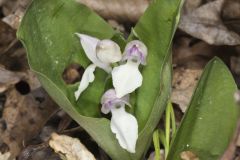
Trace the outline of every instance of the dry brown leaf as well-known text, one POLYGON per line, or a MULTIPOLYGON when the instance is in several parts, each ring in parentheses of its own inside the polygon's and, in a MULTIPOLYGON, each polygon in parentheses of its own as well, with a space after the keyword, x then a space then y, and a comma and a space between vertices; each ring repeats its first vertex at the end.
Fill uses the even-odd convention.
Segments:
POLYGON ((19 26, 21 20, 23 16, 24 12, 26 9, 26 8, 31 1, 29 0, 0 0, 0 6, 2 6, 2 10, 5 17, 2 20, 9 25, 14 29, 17 29, 19 26))
POLYGON ((2 7, 2 11, 5 17, 6 16, 7 16, 13 13, 19 9, 25 10, 28 5, 31 1, 32 0, 0 0, 0 6, 2 7))
POLYGON ((35 90, 41 87, 41 84, 38 79, 35 73, 28 69, 29 70, 27 70, 24 72, 14 72, 20 75, 21 77, 22 75, 22 80, 27 82, 30 88, 30 90, 35 90))
POLYGON ((20 81, 26 81, 28 84, 30 88, 30 90, 34 90, 40 87, 41 87, 41 85, 35 74, 32 71, 28 70, 24 71, 26 72, 14 72, 7 70, 4 68, 0 66, 0 93, 2 93, 6 91, 8 89, 13 86, 20 81))
POLYGON ((139 18, 144 12, 148 6, 150 0, 96 0, 76 0, 79 2, 84 4, 98 13, 98 14, 107 19, 112 19, 120 21, 125 21, 136 22, 139 18))
POLYGON ((53 133, 49 142, 50 147, 54 149, 55 151, 56 152, 62 154, 66 157, 67 160, 95 160, 95 158, 87 149, 78 139, 74 138, 64 135, 59 135, 55 133, 53 133))
POLYGON ((238 57, 232 56, 230 60, 231 65, 231 69, 235 74, 240 75, 240 57, 238 57))
POLYGON ((240 43, 240 36, 236 33, 229 30, 227 28, 223 23, 220 17, 221 12, 223 4, 224 4, 225 0, 215 0, 217 1, 210 2, 198 8, 187 14, 183 14, 183 15, 180 21, 179 28, 196 38, 201 39, 205 41, 210 44, 219 45, 239 45, 240 43))
POLYGON ((18 46, 16 46, 20 44, 21 43, 17 42, 13 46, 6 50, 8 51, 3 54, 4 55, 0 55, 1 56, 0 60, 0 64, 4 66, 6 69, 17 72, 23 72, 27 70, 29 70, 29 66, 27 61, 26 52, 22 47, 18 46))
POLYGON ((25 95, 20 94, 16 89, 12 89, 8 91, 7 95, 7 99, 4 107, 3 114, 1 121, 0 134, 0 139, 8 146, 13 157, 17 156, 21 150, 28 142, 30 140, 37 135, 38 135, 44 125, 48 119, 57 108, 56 105, 50 98, 42 88, 35 90, 30 93, 25 95))
POLYGON ((201 5, 202 0, 185 0, 184 5, 182 9, 183 14, 189 14, 190 13, 201 5))
POLYGON ((172 86, 173 86, 171 98, 172 102, 176 103, 180 108, 182 112, 185 112, 189 103, 196 85, 201 75, 203 69, 209 59, 214 56, 214 48, 206 43, 201 41, 196 43, 194 41, 192 38, 186 37, 178 37, 173 46, 173 63, 175 67, 174 66, 173 75, 173 79, 172 86))
MULTIPOLYGON (((11 157, 11 153, 9 152, 7 152, 3 154, 0 152, 0 160, 10 160, 9 158, 11 157)), ((10 159, 12 160, 14 159, 10 159)))
POLYGON ((212 46, 202 41, 196 41, 196 39, 187 37, 178 37, 173 46, 173 64, 176 65, 184 66, 194 68, 203 68, 207 62, 208 60, 206 59, 210 59, 215 56, 216 56, 218 52, 216 54, 216 47, 214 46, 212 46))
POLYGON ((4 53, 5 51, 11 43, 15 38, 15 34, 16 34, 14 30, 8 25, 4 22, 0 20, 0 55, 1 57, 3 52, 4 53))
POLYGON ((171 101, 174 103, 178 104, 182 112, 185 112, 192 96, 193 92, 200 77, 202 72, 202 69, 186 69, 182 67, 178 67, 178 68, 174 70, 173 79, 173 88, 171 97, 171 101))
POLYGON ((14 85, 21 80, 21 76, 16 74, 1 67, 0 68, 0 93, 4 92, 5 91, 10 87, 14 85))
POLYGON ((2 21, 6 23, 14 29, 17 30, 20 24, 22 18, 24 14, 24 10, 23 9, 19 9, 17 10, 13 13, 3 18, 2 21))
POLYGON ((224 19, 240 19, 240 1, 238 0, 227 0, 224 5, 223 7, 223 11, 222 15, 224 19))

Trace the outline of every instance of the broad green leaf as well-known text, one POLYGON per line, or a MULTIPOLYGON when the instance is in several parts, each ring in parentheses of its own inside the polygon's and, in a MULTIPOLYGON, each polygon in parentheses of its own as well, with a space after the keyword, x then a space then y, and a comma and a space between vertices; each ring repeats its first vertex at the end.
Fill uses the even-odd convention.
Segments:
POLYGON ((110 156, 113 160, 137 160, 143 157, 151 141, 152 134, 165 108, 170 93, 171 83, 171 58, 169 50, 178 19, 181 0, 154 0, 144 15, 134 29, 140 38, 147 46, 149 50, 148 62, 147 66, 142 69, 144 80, 143 86, 132 97, 135 115, 137 117, 139 125, 139 139, 137 143, 137 147, 136 154, 131 154, 121 148, 110 129, 110 121, 105 118, 101 118, 100 109, 100 99, 105 90, 109 85, 109 76, 103 71, 97 68, 94 81, 83 93, 77 103, 74 98, 74 92, 77 88, 78 84, 70 85, 65 84, 62 78, 62 73, 67 66, 73 63, 77 63, 81 65, 85 68, 91 63, 85 55, 78 38, 74 33, 83 33, 103 39, 112 38, 124 45, 124 40, 102 19, 86 7, 72 0, 34 0, 28 9, 23 19, 17 35, 27 50, 29 63, 31 68, 37 75, 44 87, 55 101, 75 120, 79 123, 110 156))
MULTIPOLYGON (((162 108, 160 112, 163 112, 166 106, 167 100, 168 99, 164 99, 164 102, 158 100, 162 91, 160 83, 165 75, 162 74, 163 65, 168 59, 170 55, 168 54, 172 39, 175 32, 178 21, 179 14, 183 1, 179 0, 153 0, 151 5, 140 20, 134 29, 134 31, 137 35, 137 37, 147 45, 149 54, 147 61, 147 67, 144 67, 142 73, 145 78, 141 87, 137 93, 137 101, 136 103, 137 107, 135 113, 137 118, 139 122, 140 129, 143 129, 147 122, 151 116, 152 112, 155 108, 162 108)), ((154 117, 159 119, 159 115, 154 117)), ((171 79, 167 80, 170 81, 171 79)))
POLYGON ((135 115, 137 118, 139 125, 140 131, 139 139, 137 145, 137 150, 141 150, 142 152, 147 151, 148 144, 150 144, 153 132, 159 121, 161 116, 165 109, 169 98, 171 85, 171 55, 170 48, 173 36, 175 32, 178 23, 179 17, 179 13, 183 3, 183 1, 179 0, 153 0, 151 4, 147 10, 141 18, 136 26, 133 30, 134 33, 130 34, 129 40, 133 39, 136 37, 138 38, 146 44, 148 48, 148 53, 147 66, 143 68, 142 73, 144 78, 143 85, 138 90, 135 95, 135 115))
POLYGON ((96 79, 84 93, 83 93, 78 102, 75 101, 74 96, 74 92, 77 88, 78 84, 72 85, 68 85, 63 81, 62 76, 63 71, 69 64, 76 63, 80 64, 84 67, 88 66, 90 62, 85 55, 82 48, 78 37, 74 35, 76 32, 88 34, 102 39, 105 38, 111 38, 115 33, 111 27, 102 19, 86 7, 72 0, 34 0, 28 9, 23 19, 20 27, 18 31, 18 35, 27 50, 29 63, 32 70, 35 71, 44 87, 55 101, 75 120, 80 124, 113 159, 117 160, 123 158, 127 160, 131 158, 128 153, 120 147, 115 137, 111 132, 109 120, 102 118, 92 118, 95 117, 99 117, 99 102, 105 88, 105 82, 107 77, 106 73, 97 68, 96 73, 96 79))
POLYGON ((181 125, 177 132, 172 144, 170 150, 167 160, 181 160, 180 155, 187 151, 189 151, 201 160, 218 160, 228 146, 229 143, 232 138, 235 129, 237 125, 237 121, 239 114, 239 110, 236 105, 233 96, 237 88, 233 78, 230 72, 223 62, 217 58, 214 58, 207 66, 204 72, 198 85, 191 101, 188 109, 181 123, 181 125))

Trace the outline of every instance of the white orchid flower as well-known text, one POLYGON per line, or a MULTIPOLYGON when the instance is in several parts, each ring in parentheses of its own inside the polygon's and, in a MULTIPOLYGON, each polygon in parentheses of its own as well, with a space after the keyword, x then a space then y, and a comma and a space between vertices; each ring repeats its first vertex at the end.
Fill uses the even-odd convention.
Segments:
POLYGON ((94 73, 94 72, 97 66, 98 67, 104 70, 108 73, 112 72, 111 63, 115 63, 121 60, 122 59, 122 55, 120 49, 120 47, 114 41, 110 40, 100 40, 94 37, 89 36, 84 34, 78 34, 77 32, 77 36, 79 36, 81 44, 84 50, 86 55, 93 64, 89 65, 85 70, 82 77, 80 84, 77 91, 75 92, 75 96, 76 100, 80 97, 81 93, 88 87, 89 83, 93 82, 95 78, 94 73))
POLYGON ((113 85, 116 91, 116 94, 118 98, 120 98, 127 94, 128 94, 134 91, 139 87, 142 85, 143 78, 138 68, 140 64, 145 65, 146 65, 147 48, 144 43, 138 40, 136 40, 129 42, 126 46, 122 61, 128 61, 124 64, 114 68, 112 72, 113 85))
POLYGON ((129 98, 128 95, 125 96, 121 98, 118 98, 114 89, 109 89, 111 90, 106 91, 102 97, 101 101, 102 107, 101 109, 102 113, 107 114, 110 112, 112 113, 111 124, 110 122, 111 131, 115 134, 118 141, 121 147, 127 150, 128 152, 135 153, 135 149, 138 136, 138 124, 136 118, 132 115, 125 111, 125 105, 129 105, 128 100, 129 102, 129 98))

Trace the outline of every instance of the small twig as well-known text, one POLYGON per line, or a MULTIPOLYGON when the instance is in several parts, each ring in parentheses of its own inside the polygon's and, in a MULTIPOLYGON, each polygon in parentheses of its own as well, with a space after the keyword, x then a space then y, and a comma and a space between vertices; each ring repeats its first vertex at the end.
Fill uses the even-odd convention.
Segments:
POLYGON ((73 128, 61 131, 61 134, 67 134, 77 131, 83 131, 83 128, 80 126, 73 128))

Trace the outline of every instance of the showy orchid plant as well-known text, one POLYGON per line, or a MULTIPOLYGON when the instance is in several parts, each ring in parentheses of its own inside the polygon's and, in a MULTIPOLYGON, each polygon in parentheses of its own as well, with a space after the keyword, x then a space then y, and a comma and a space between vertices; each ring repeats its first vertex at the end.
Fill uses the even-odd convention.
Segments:
POLYGON ((115 89, 111 89, 105 92, 103 96, 101 101, 102 107, 101 111, 105 114, 112 113, 111 124, 111 129, 113 133, 115 133, 119 143, 121 147, 132 153, 135 153, 135 148, 138 135, 138 126, 136 118, 132 115, 126 112, 125 107, 125 103, 130 107, 129 100, 129 94, 133 92, 142 85, 143 78, 138 68, 140 64, 146 65, 147 52, 147 48, 144 43, 138 40, 131 41, 127 44, 123 56, 121 53, 120 47, 113 41, 109 39, 104 40, 100 40, 94 37, 88 35, 80 34, 76 34, 79 36, 81 44, 84 50, 86 55, 93 64, 89 65, 84 72, 78 89, 75 93, 76 101, 80 97, 82 92, 88 87, 89 83, 94 82, 94 72, 96 67, 100 68, 112 75, 113 85, 115 89), (123 64, 116 66, 112 69, 111 65, 118 62, 123 64))
POLYGON ((187 111, 179 127, 175 131, 175 122, 173 108, 170 102, 172 71, 171 49, 173 37, 180 19, 180 11, 183 0, 152 0, 148 8, 132 30, 127 39, 123 38, 123 34, 115 30, 99 16, 85 6, 74 0, 33 0, 23 18, 17 35, 26 48, 30 67, 36 74, 42 85, 59 106, 73 118, 81 127, 85 129, 101 148, 114 160, 138 160, 145 159, 153 138, 155 150, 155 160, 160 160, 160 146, 164 146, 165 160, 181 160, 186 159, 185 155, 193 155, 195 159, 205 160, 207 159, 218 160, 224 152, 232 137, 238 118, 238 109, 235 104, 233 96, 237 88, 231 74, 222 61, 215 57, 207 66, 197 86, 187 111), (71 64, 79 65, 84 71, 79 82, 71 84, 65 82, 63 74, 71 64), (158 124, 165 110, 164 126, 158 124))

